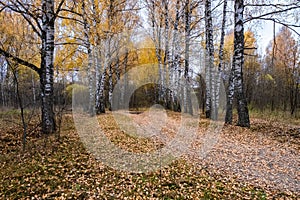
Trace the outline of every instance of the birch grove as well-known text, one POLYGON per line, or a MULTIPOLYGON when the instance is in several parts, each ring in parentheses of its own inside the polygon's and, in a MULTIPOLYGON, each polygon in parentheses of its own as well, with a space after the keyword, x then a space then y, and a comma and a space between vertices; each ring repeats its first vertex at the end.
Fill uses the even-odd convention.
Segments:
POLYGON ((262 110, 266 107, 272 111, 282 110, 296 117, 299 110, 299 73, 299 27, 297 21, 300 4, 298 0, 285 3, 266 1, 237 0, 233 1, 169 0, 164 1, 156 0, 110 0, 106 1, 90 0, 44 0, 34 1, 0 0, 1 33, 0 58, 0 98, 2 107, 12 106, 19 107, 15 84, 10 78, 12 74, 7 66, 8 62, 25 67, 26 74, 31 74, 30 83, 30 91, 32 102, 40 100, 42 132, 46 134, 56 132, 55 107, 58 102, 69 102, 62 96, 56 97, 55 84, 59 85, 63 75, 66 85, 83 85, 88 95, 88 105, 82 110, 93 116, 113 110, 114 89, 116 85, 120 84, 117 109, 126 109, 126 96, 135 83, 130 79, 146 77, 147 73, 142 70, 134 78, 127 75, 131 70, 147 64, 157 65, 152 75, 157 78, 157 82, 144 86, 130 97, 129 109, 146 109, 152 103, 157 104, 176 112, 182 112, 193 115, 196 107, 202 107, 202 115, 212 120, 223 120, 228 124, 234 123, 236 117, 238 126, 250 127, 249 113, 252 108, 262 110), (269 21, 273 23, 273 37, 266 49, 260 49, 259 26, 252 26, 256 23, 261 24, 269 21), (192 102, 191 95, 196 94, 199 102, 192 102), (225 118, 219 118, 220 113, 225 113, 225 118), (12 31, 16 25, 21 31, 12 31), (226 92, 226 101, 221 95, 226 92), (237 116, 233 113, 237 108, 237 116), (146 108, 139 108, 140 104, 146 108))

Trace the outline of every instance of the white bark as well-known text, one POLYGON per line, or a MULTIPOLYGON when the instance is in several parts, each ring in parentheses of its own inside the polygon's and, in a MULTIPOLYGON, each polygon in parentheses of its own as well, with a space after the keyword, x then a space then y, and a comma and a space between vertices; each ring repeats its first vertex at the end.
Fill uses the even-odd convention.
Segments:
MULTIPOLYGON (((216 76, 217 82, 215 93, 216 92, 215 98, 216 96, 216 101, 215 106, 216 104, 216 110, 218 110, 219 106, 220 93, 221 79, 223 77, 221 77, 223 65, 224 49, 225 28, 226 24, 226 14, 227 4, 227 0, 224 0, 223 7, 223 17, 222 21, 221 34, 219 52, 219 63, 218 70, 216 76)), ((217 111, 215 114, 216 118, 218 115, 217 111)))
MULTIPOLYGON (((167 78, 167 68, 170 73, 170 67, 169 62, 170 64, 169 46, 169 0, 165 0, 164 3, 164 12, 165 24, 164 41, 165 45, 164 50, 164 58, 163 67, 164 65, 163 72, 163 81, 164 79, 163 92, 162 90, 164 103, 166 106, 168 98, 170 98, 171 94, 169 93, 170 94, 165 93, 167 92, 166 89, 169 88, 169 84, 167 78)), ((170 79, 169 80, 170 82, 170 79)))
POLYGON ((53 79, 54 71, 53 67, 54 53, 54 17, 55 19, 54 12, 54 0, 42 0, 42 11, 43 9, 42 18, 42 53, 41 60, 42 58, 40 74, 41 88, 42 110, 42 129, 44 133, 53 133, 56 129, 53 107, 53 79))
POLYGON ((248 110, 247 103, 244 93, 243 78, 244 53, 244 36, 243 19, 244 1, 242 0, 236 0, 235 3, 235 16, 234 49, 234 53, 233 62, 234 68, 233 66, 234 72, 234 79, 235 93, 237 98, 238 120, 238 125, 241 126, 246 127, 250 127, 250 123, 248 110))
POLYGON ((96 50, 95 54, 96 58, 96 86, 95 103, 95 110, 96 108, 96 111, 100 104, 100 93, 101 83, 103 71, 102 66, 102 62, 103 60, 101 58, 100 44, 98 44, 96 50))
POLYGON ((91 45, 90 40, 90 25, 88 21, 88 18, 85 6, 85 4, 84 0, 82 2, 82 15, 84 26, 83 33, 84 31, 84 45, 87 50, 88 57, 88 61, 87 72, 88 78, 89 98, 88 112, 92 117, 95 113, 95 109, 94 111, 95 105, 95 89, 94 84, 93 63, 93 54, 91 45))
POLYGON ((109 75, 108 73, 109 77, 109 89, 108 94, 109 92, 108 96, 109 108, 110 112, 112 109, 112 102, 113 86, 113 81, 112 77, 113 79, 112 75, 113 77, 112 67, 112 63, 110 63, 109 66, 109 75))
POLYGON ((150 10, 151 19, 152 31, 152 38, 154 42, 155 46, 156 58, 157 56, 158 62, 158 102, 162 101, 163 97, 163 93, 162 93, 164 82, 163 78, 162 59, 161 51, 162 45, 162 31, 163 19, 162 15, 159 16, 159 20, 157 23, 156 18, 156 8, 155 1, 153 0, 151 0, 151 2, 149 6, 150 10))
POLYGON ((180 77, 180 52, 179 35, 178 26, 179 28, 180 12, 180 0, 177 0, 176 3, 176 11, 174 27, 173 40, 173 74, 174 82, 173 80, 174 87, 173 92, 174 90, 174 94, 172 95, 174 107, 175 111, 178 111, 178 103, 179 103, 177 99, 179 99, 180 77))
POLYGON ((191 78, 189 74, 190 66, 190 50, 191 30, 191 17, 192 13, 191 6, 191 2, 190 0, 186 0, 185 5, 185 64, 184 75, 185 83, 184 88, 185 86, 184 99, 185 99, 184 104, 186 108, 185 108, 184 112, 186 112, 192 115, 193 115, 193 112, 191 98, 189 87, 191 85, 190 80, 191 78))
POLYGON ((205 67, 205 71, 206 91, 206 117, 209 118, 215 119, 216 118, 215 114, 217 110, 215 103, 215 78, 214 59, 214 55, 213 34, 212 20, 211 9, 211 2, 210 0, 206 0, 205 3, 205 20, 206 32, 205 30, 206 36, 206 42, 205 67))
POLYGON ((98 114, 105 113, 105 104, 104 93, 104 89, 106 77, 107 63, 105 63, 103 68, 103 72, 101 76, 99 87, 99 98, 97 102, 96 103, 96 113, 98 114))

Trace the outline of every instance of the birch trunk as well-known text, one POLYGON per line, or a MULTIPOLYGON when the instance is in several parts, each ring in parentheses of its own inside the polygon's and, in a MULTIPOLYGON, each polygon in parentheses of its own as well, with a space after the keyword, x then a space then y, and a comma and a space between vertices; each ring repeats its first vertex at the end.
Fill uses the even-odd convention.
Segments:
POLYGON ((113 41, 112 40, 112 36, 113 32, 112 27, 114 15, 114 0, 110 0, 109 2, 108 19, 108 27, 109 33, 107 34, 108 42, 108 46, 107 57, 106 61, 108 65, 109 74, 108 75, 108 84, 109 82, 108 89, 108 108, 111 112, 112 101, 113 83, 112 77, 113 75, 112 65, 111 58, 112 55, 111 50, 112 52, 111 46, 113 41))
MULTIPOLYGON (((120 84, 121 73, 120 68, 120 60, 119 55, 119 51, 117 48, 117 53, 116 58, 117 56, 116 63, 116 68, 115 66, 116 74, 116 84, 120 84)), ((118 92, 118 98, 120 101, 121 95, 121 94, 122 93, 118 92)), ((118 105, 116 105, 117 107, 117 109, 119 109, 121 101, 120 102, 119 100, 118 105)))
POLYGON ((95 105, 95 100, 94 85, 92 67, 93 69, 93 58, 91 46, 90 41, 90 36, 89 31, 90 33, 90 26, 87 19, 87 15, 86 11, 85 4, 84 0, 82 2, 82 10, 83 14, 82 15, 84 26, 84 31, 83 29, 84 35, 84 46, 86 47, 88 56, 88 64, 87 69, 88 79, 89 97, 88 111, 91 116, 93 116, 95 113, 94 107, 95 105))
POLYGON ((243 21, 244 1, 242 0, 236 0, 235 3, 235 18, 234 41, 234 55, 233 60, 234 70, 234 78, 235 92, 237 100, 238 120, 238 126, 246 127, 250 127, 250 123, 248 110, 247 103, 244 93, 243 78, 244 53, 244 32, 243 21))
POLYGON ((212 20, 211 9, 211 2, 210 0, 206 0, 205 3, 205 20, 206 32, 205 30, 206 36, 206 50, 205 59, 206 67, 205 65, 206 87, 206 118, 210 118, 215 119, 215 115, 214 114, 216 109, 215 106, 215 90, 214 83, 215 85, 214 78, 215 74, 214 73, 214 65, 213 67, 214 59, 214 55, 213 34, 212 20))
POLYGON ((42 3, 42 35, 41 63, 40 74, 40 83, 42 106, 41 105, 42 119, 42 131, 46 134, 53 133, 56 129, 56 125, 54 116, 53 103, 53 84, 54 68, 53 64, 54 58, 54 24, 55 20, 54 11, 54 0, 43 0, 42 3))
POLYGON ((108 76, 109 80, 109 84, 108 97, 108 103, 109 103, 108 107, 111 112, 112 108, 112 102, 113 86, 113 77, 112 64, 109 64, 109 75, 108 73, 109 77, 108 76))
POLYGON ((5 101, 6 103, 5 99, 4 86, 5 82, 4 71, 3 66, 1 67, 0 76, 1 74, 0 81, 1 81, 0 84, 1 92, 1 96, 2 106, 5 107, 5 101))
POLYGON ((104 91, 105 87, 106 77, 108 66, 110 69, 111 61, 111 49, 110 44, 111 46, 111 42, 110 37, 107 41, 106 39, 105 45, 104 58, 103 62, 104 64, 102 73, 99 86, 99 101, 96 102, 96 114, 106 113, 105 112, 105 96, 104 91))
MULTIPOLYGON (((219 50, 219 63, 218 70, 216 76, 217 81, 216 90, 215 92, 217 93, 215 95, 216 99, 215 103, 216 109, 217 112, 219 107, 220 91, 221 81, 222 77, 221 77, 223 65, 224 49, 225 28, 226 24, 226 14, 227 4, 227 0, 224 0, 223 7, 223 17, 222 21, 221 34, 219 50)), ((213 113, 215 114, 216 118, 218 117, 218 112, 213 113)))
POLYGON ((121 89, 120 104, 120 108, 123 109, 125 108, 125 94, 127 90, 128 78, 127 70, 128 56, 129 52, 127 48, 125 47, 126 48, 125 51, 124 66, 124 70, 123 83, 120 85, 122 85, 121 89))
POLYGON ((107 65, 105 62, 103 69, 103 70, 100 81, 99 86, 99 98, 97 102, 96 103, 96 114, 106 113, 105 112, 105 106, 104 89, 106 77, 106 73, 107 65))
POLYGON ((5 84, 1 83, 1 96, 2 106, 5 107, 5 100, 4 89, 4 85, 5 84))
POLYGON ((153 0, 151 2, 151 14, 152 32, 152 36, 155 46, 156 58, 157 56, 158 62, 158 96, 158 101, 157 103, 161 102, 163 98, 162 89, 163 91, 163 82, 162 65, 161 46, 162 33, 162 29, 163 17, 161 16, 158 18, 160 19, 158 27, 157 25, 155 17, 156 8, 155 1, 153 0))
POLYGON ((100 47, 99 43, 97 46, 97 49, 95 53, 96 57, 96 86, 95 103, 95 109, 98 110, 97 108, 99 107, 100 103, 100 98, 101 83, 103 71, 102 67, 102 63, 100 47))
MULTIPOLYGON (((165 47, 164 52, 165 52, 163 64, 164 65, 163 72, 163 77, 165 84, 163 88, 163 97, 164 105, 167 107, 169 107, 168 103, 168 99, 170 99, 171 95, 171 94, 169 91, 167 95, 167 89, 169 88, 169 84, 167 78, 167 68, 170 73, 170 69, 169 60, 170 59, 169 52, 169 1, 167 0, 164 1, 164 9, 165 15, 164 13, 165 23, 165 30, 164 37, 165 47)), ((170 82, 170 79, 169 80, 170 82)))
POLYGON ((190 51, 191 23, 191 4, 190 0, 186 0, 185 11, 185 68, 184 72, 185 86, 184 84, 185 89, 184 97, 184 108, 185 108, 184 112, 186 112, 192 115, 193 115, 193 112, 191 100, 190 91, 188 86, 190 85, 189 68, 189 56, 190 51))
POLYGON ((157 31, 158 36, 157 43, 159 44, 156 44, 156 53, 158 61, 158 67, 159 79, 158 84, 159 82, 158 96, 158 100, 160 103, 163 99, 163 87, 164 83, 163 74, 162 64, 161 47, 161 33, 162 35, 161 27, 159 27, 157 31))
POLYGON ((225 123, 228 124, 232 124, 233 114, 233 105, 234 89, 234 73, 235 69, 233 68, 236 66, 232 65, 231 72, 229 77, 229 81, 227 91, 227 101, 226 108, 225 123))
MULTIPOLYGON (((104 64, 100 82, 99 87, 99 101, 96 102, 96 114, 106 113, 105 112, 105 97, 104 90, 106 79, 106 72, 108 68, 109 70, 109 83, 112 82, 111 55, 111 50, 112 30, 113 10, 113 6, 114 2, 113 0, 109 0, 108 17, 108 30, 105 36, 106 40, 104 44, 104 58, 103 62, 104 64)), ((108 101, 109 105, 109 109, 111 109, 112 91, 112 84, 109 87, 111 87, 111 89, 109 88, 109 97, 108 101)))
POLYGON ((171 109, 174 111, 178 111, 178 103, 177 101, 178 97, 179 93, 178 95, 179 87, 178 89, 179 75, 179 57, 180 59, 179 53, 180 49, 179 44, 178 33, 178 29, 180 17, 180 1, 178 0, 176 2, 176 13, 175 17, 174 26, 172 46, 172 62, 171 79, 170 77, 172 87, 171 88, 172 91, 170 95, 171 95, 171 109))

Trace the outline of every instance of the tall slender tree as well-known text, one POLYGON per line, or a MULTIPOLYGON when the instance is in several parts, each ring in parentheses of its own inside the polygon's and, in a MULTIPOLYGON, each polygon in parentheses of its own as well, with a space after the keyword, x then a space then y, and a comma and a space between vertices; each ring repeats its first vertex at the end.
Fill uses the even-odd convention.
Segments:
POLYGON ((235 3, 235 15, 234 38, 234 47, 233 66, 232 68, 234 76, 233 80, 234 82, 234 91, 237 101, 238 118, 238 122, 237 125, 244 127, 250 127, 249 113, 248 110, 247 103, 244 92, 243 77, 244 55, 244 24, 243 20, 244 2, 243 0, 236 0, 235 3))
POLYGON ((206 0, 205 3, 205 31, 206 35, 205 42, 205 71, 206 91, 206 118, 211 118, 215 108, 213 108, 214 102, 215 101, 214 94, 215 94, 214 87, 214 54, 213 33, 212 19, 211 6, 211 2, 210 0, 206 0))
POLYGON ((58 5, 56 11, 55 9, 54 0, 42 0, 40 6, 40 14, 36 14, 37 10, 35 5, 29 3, 25 3, 21 1, 15 1, 11 0, 9 1, 0 1, 0 5, 4 8, 14 12, 18 13, 25 19, 36 35, 38 35, 41 41, 41 50, 40 52, 41 56, 40 67, 37 66, 14 55, 13 56, 13 52, 6 51, 5 49, 0 48, 0 53, 6 57, 11 59, 20 64, 28 67, 34 70, 39 74, 40 80, 40 93, 42 105, 41 107, 42 119, 42 131, 45 133, 53 133, 56 129, 55 116, 53 108, 53 83, 54 67, 53 63, 54 59, 54 45, 55 21, 64 3, 64 0, 61 0, 58 5))

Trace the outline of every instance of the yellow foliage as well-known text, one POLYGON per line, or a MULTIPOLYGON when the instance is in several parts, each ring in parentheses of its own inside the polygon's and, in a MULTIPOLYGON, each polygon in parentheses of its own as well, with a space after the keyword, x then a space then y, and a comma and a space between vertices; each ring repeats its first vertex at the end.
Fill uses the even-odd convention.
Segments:
POLYGON ((13 54, 29 62, 39 66, 40 62, 40 56, 39 49, 40 41, 39 37, 35 34, 30 26, 23 26, 27 23, 21 15, 16 13, 2 11, 0 14, 0 34, 2 49, 3 47, 6 51, 13 52, 13 54))
POLYGON ((158 58, 157 60, 155 45, 153 41, 149 38, 147 38, 141 42, 137 45, 138 47, 137 53, 138 55, 138 65, 147 64, 153 64, 158 63, 158 58))
POLYGON ((143 38, 145 39, 135 45, 135 47, 131 46, 130 53, 130 57, 133 57, 132 58, 128 64, 130 66, 128 70, 129 71, 130 80, 134 80, 133 84, 139 84, 143 82, 145 81, 143 80, 150 80, 153 82, 157 82, 157 81, 159 70, 158 60, 156 55, 156 51, 154 43, 151 39, 152 38, 143 38))
MULTIPOLYGON (((255 68, 259 67, 259 64, 257 60, 256 53, 256 40, 253 32, 249 30, 247 30, 244 34, 244 43, 245 51, 244 49, 245 57, 245 68, 250 68, 248 67, 255 68)), ((234 46, 234 32, 231 32, 231 33, 225 36, 224 47, 224 61, 229 63, 233 56, 234 46)))
POLYGON ((269 80, 273 82, 274 80, 275 79, 271 76, 273 75, 267 74, 265 76, 266 81, 267 80, 269 80))

